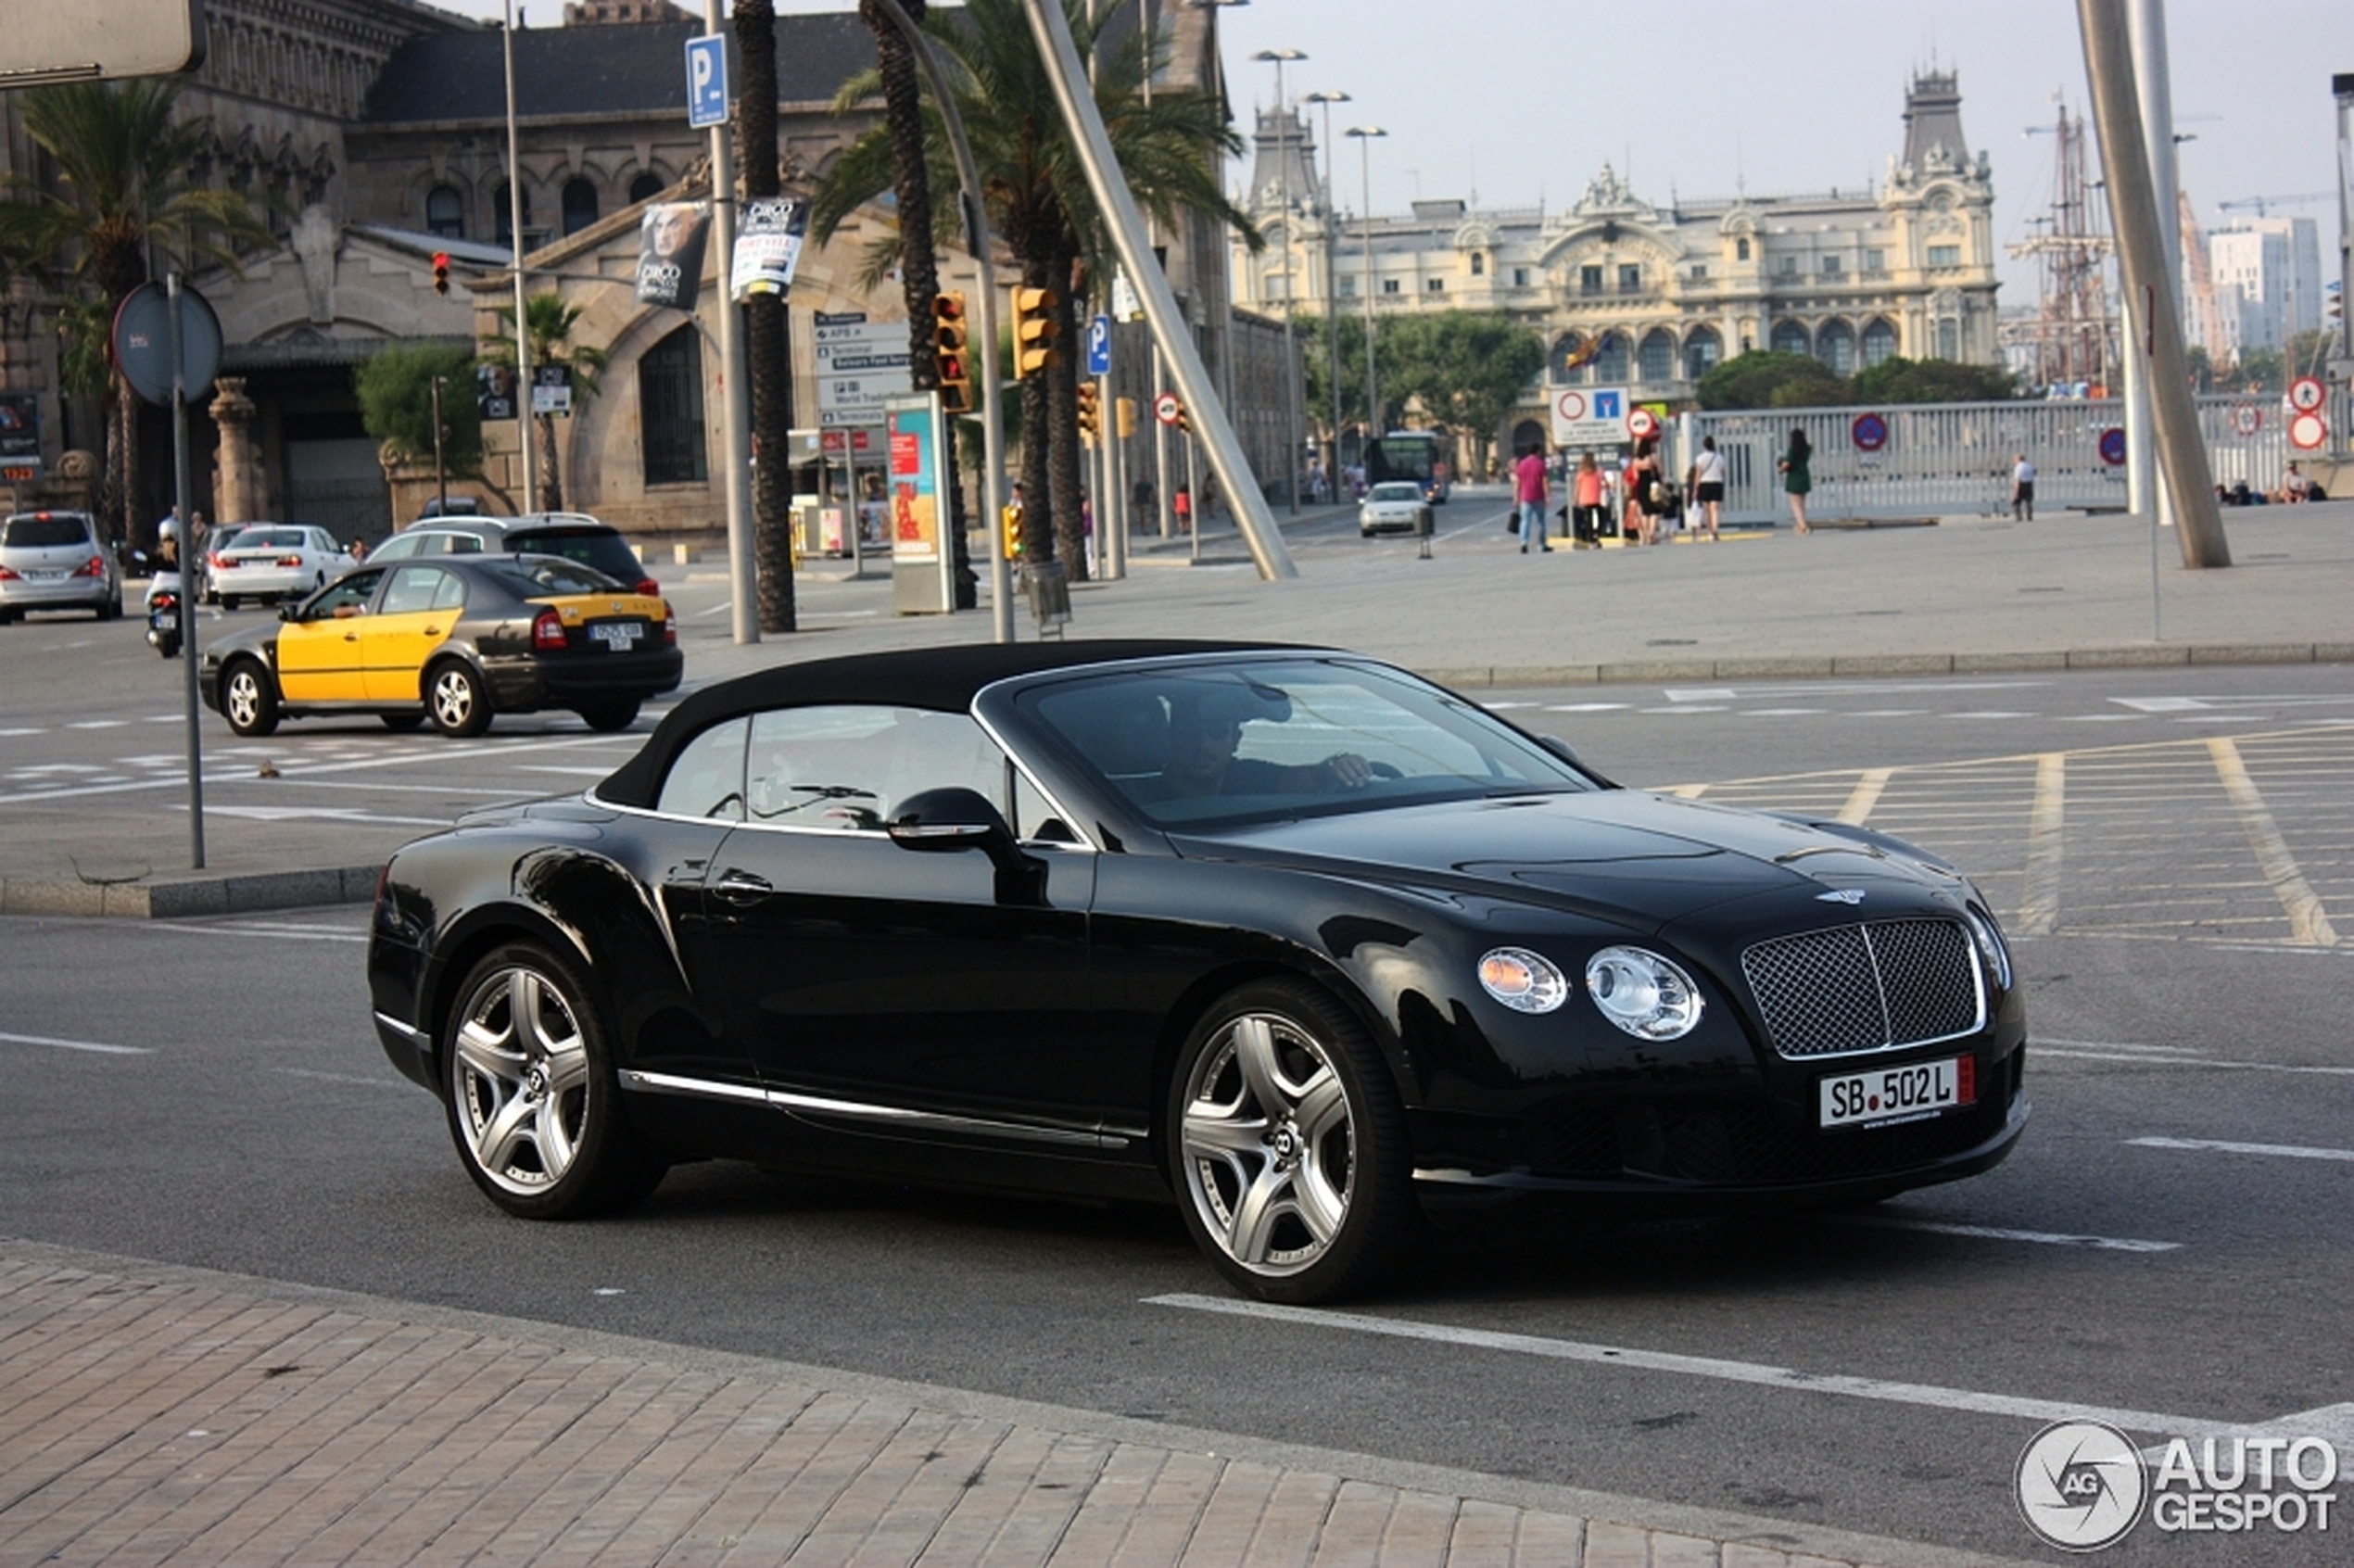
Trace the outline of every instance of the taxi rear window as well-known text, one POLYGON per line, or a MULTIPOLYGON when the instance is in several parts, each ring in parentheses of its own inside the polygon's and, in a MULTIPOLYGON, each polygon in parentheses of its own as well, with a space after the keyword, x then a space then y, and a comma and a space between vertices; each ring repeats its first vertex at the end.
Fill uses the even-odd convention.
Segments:
POLYGON ((594 569, 557 556, 524 555, 486 564, 487 572, 520 598, 534 599, 632 591, 626 586, 594 569))

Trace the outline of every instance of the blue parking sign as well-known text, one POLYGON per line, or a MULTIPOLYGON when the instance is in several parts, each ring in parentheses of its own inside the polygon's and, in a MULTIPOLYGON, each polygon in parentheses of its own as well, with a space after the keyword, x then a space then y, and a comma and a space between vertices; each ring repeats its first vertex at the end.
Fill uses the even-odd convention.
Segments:
POLYGON ((1087 333, 1087 373, 1095 376, 1108 375, 1112 370, 1111 321, 1109 315, 1098 314, 1092 319, 1087 333))
POLYGON ((727 37, 721 33, 690 38, 685 44, 688 103, 690 128, 703 128, 726 124, 730 115, 727 69, 727 37))

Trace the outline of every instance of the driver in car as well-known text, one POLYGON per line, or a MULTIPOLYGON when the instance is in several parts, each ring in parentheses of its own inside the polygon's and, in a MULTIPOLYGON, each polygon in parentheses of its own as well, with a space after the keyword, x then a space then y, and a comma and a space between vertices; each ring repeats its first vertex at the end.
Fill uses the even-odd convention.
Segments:
POLYGON ((1370 763, 1359 753, 1339 752, 1316 764, 1292 765, 1235 757, 1245 716, 1234 703, 1215 696, 1174 701, 1169 715, 1169 759, 1157 778, 1145 780, 1142 799, 1156 800, 1227 795, 1290 793, 1308 794, 1362 789, 1373 777, 1370 763))

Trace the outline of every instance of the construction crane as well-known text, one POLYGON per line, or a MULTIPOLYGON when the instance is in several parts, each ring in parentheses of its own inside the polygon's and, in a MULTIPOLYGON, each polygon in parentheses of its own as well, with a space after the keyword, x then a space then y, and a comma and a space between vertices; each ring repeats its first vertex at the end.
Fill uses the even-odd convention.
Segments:
POLYGON ((2259 219, 2265 216, 2271 206, 2294 206, 2336 200, 2338 192, 2330 192, 2278 196, 2259 196, 2217 203, 2219 211, 2229 212, 2252 209, 2259 219))

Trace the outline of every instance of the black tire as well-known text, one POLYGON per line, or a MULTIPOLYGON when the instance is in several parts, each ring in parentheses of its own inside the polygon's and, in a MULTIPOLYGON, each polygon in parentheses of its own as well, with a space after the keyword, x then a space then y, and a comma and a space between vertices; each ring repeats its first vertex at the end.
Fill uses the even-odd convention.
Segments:
POLYGON ((461 660, 448 659, 428 668, 424 681, 426 712, 437 731, 453 738, 470 738, 481 735, 489 726, 493 714, 487 690, 479 675, 461 660))
POLYGON ((220 706, 232 730, 242 737, 265 738, 274 732, 280 720, 280 702, 272 676, 259 660, 248 657, 234 659, 221 674, 220 706))
POLYGON ((592 730, 609 733, 626 729, 636 720, 641 705, 637 700, 617 700, 609 702, 585 705, 576 711, 592 730))
POLYGON ((217 603, 226 612, 236 612, 242 605, 242 597, 235 594, 225 594, 218 596, 217 603))
POLYGON ((379 715, 381 721, 386 728, 398 733, 407 733, 416 731, 424 724, 426 715, 421 711, 411 712, 386 713, 379 715))
POLYGON ((96 612, 96 619, 102 622, 120 620, 123 616, 124 611, 121 600, 118 597, 99 606, 96 612))
POLYGON ((157 639, 156 646, 160 657, 168 660, 176 658, 180 651, 180 640, 175 637, 164 636, 157 639))
POLYGON ((1180 1051, 1170 1085, 1166 1141, 1172 1177, 1187 1228, 1214 1266, 1244 1293, 1266 1301, 1306 1304, 1335 1301, 1378 1288, 1404 1265, 1421 1235, 1402 1109, 1381 1056, 1360 1022, 1324 991, 1297 980, 1257 982, 1228 994, 1201 1018, 1180 1051))
POLYGON ((579 1220, 621 1209, 645 1197, 664 1177, 665 1163, 643 1144, 626 1120, 604 1025, 592 993, 571 965, 533 943, 515 943, 495 950, 476 965, 458 992, 441 1040, 443 1098, 461 1162, 487 1197, 512 1215, 535 1220, 579 1220))

